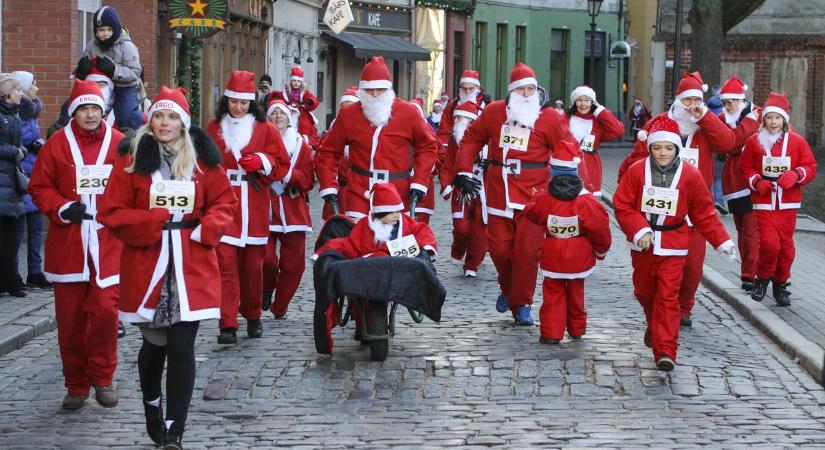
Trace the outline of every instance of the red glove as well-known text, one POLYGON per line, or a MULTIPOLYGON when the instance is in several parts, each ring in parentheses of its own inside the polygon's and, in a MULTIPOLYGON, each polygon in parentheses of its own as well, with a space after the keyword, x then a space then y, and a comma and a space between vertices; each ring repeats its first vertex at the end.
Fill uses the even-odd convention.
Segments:
POLYGON ((254 172, 263 169, 263 163, 260 157, 257 155, 248 154, 241 157, 238 161, 239 166, 247 172, 254 172))
POLYGON ((782 189, 788 189, 795 185, 799 180, 800 177, 798 172, 795 170, 790 170, 785 172, 778 178, 777 183, 782 189))
POLYGON ((775 187, 769 180, 760 179, 755 185, 756 190, 759 194, 763 196, 768 195, 771 191, 775 191, 775 187))

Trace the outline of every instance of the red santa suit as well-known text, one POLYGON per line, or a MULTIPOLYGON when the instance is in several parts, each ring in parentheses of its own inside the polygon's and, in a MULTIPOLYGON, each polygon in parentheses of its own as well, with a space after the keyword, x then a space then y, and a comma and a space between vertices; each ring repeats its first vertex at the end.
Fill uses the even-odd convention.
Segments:
MULTIPOLYGON (((308 193, 314 185, 314 170, 310 147, 306 141, 291 125, 282 136, 283 142, 290 157, 290 167, 284 179, 271 185, 271 217, 269 229, 271 233, 264 262, 264 295, 271 295, 276 292, 274 302, 269 309, 277 317, 285 317, 290 302, 300 284, 306 263, 305 248, 306 234, 312 230, 308 199, 308 193)), ((280 101, 274 101, 269 109, 280 108, 289 114, 289 110, 286 104, 280 101)))
MULTIPOLYGON (((429 177, 428 181, 426 194, 419 200, 415 208, 415 216, 416 220, 429 224, 429 221, 434 212, 435 206, 435 200, 434 177, 438 175, 445 154, 443 148, 439 146, 437 152, 437 158, 436 163, 433 167, 432 176, 429 177)), ((422 119, 426 120, 423 108, 423 98, 417 97, 410 102, 418 109, 421 114, 422 119)), ((434 139, 439 140, 435 130, 430 126, 430 131, 434 139)), ((426 123, 429 127, 429 122, 426 123)))
MULTIPOLYGON (((46 239, 44 276, 54 284, 55 306, 59 346, 66 388, 70 394, 86 396, 92 386, 111 386, 117 363, 117 299, 122 245, 98 220, 98 201, 116 158, 116 148, 124 136, 104 123, 94 132, 83 130, 73 119, 66 126, 57 132, 45 143, 38 156, 28 188, 34 203, 51 221, 46 239), (78 201, 86 208, 81 221, 73 222, 60 215, 78 201)), ((82 105, 105 107, 101 91, 94 82, 75 80, 68 109, 70 117, 82 105)))
POLYGON ((453 132, 453 126, 454 112, 459 105, 466 102, 472 102, 482 111, 489 101, 487 100, 480 82, 479 73, 474 70, 468 69, 463 71, 460 77, 459 85, 467 83, 474 84, 477 88, 476 94, 463 100, 460 95, 452 100, 445 103, 441 121, 439 127, 438 133, 439 140, 443 147, 447 147, 453 132))
MULTIPOLYGON (((716 214, 712 197, 699 171, 681 159, 670 172, 673 178, 669 186, 657 186, 660 175, 657 168, 655 175, 652 165, 657 163, 650 157, 632 164, 620 182, 613 199, 616 218, 627 238, 632 251, 634 293, 643 308, 651 337, 654 359, 658 362, 664 356, 676 361, 680 320, 678 294, 683 275, 685 259, 689 252, 691 233, 687 226, 687 220, 718 250, 733 255, 733 244, 716 214), (637 245, 640 239, 648 233, 654 235, 651 247, 646 250, 637 245), (657 215, 650 211, 663 211, 657 215)), ((648 142, 652 143, 664 141, 672 142, 679 150, 681 139, 677 123, 665 116, 655 118, 650 122, 648 142)))
MULTIPOLYGON (((532 127, 524 127, 507 120, 507 100, 498 100, 487 106, 477 120, 472 123, 464 135, 456 157, 456 173, 472 177, 474 164, 483 148, 487 145, 490 164, 484 176, 487 210, 489 217, 487 233, 490 254, 498 272, 498 281, 502 294, 508 298, 508 308, 513 311, 524 305, 531 305, 535 288, 541 241, 543 236, 542 229, 525 218, 522 210, 532 196, 532 191, 544 188, 549 180, 548 161, 554 146, 563 140, 574 141, 560 115, 551 110, 542 109, 532 127), (514 145, 506 144, 504 140, 512 140, 514 145), (507 131, 506 137, 502 137, 502 131, 507 131)), ((537 84, 534 72, 527 65, 517 64, 511 72, 509 87, 511 91, 526 84, 537 84)))
MULTIPOLYGON (((713 153, 722 154, 733 149, 735 142, 735 134, 718 117, 708 112, 707 106, 703 104, 700 119, 691 118, 697 127, 691 132, 680 128, 683 145, 678 157, 700 170, 709 191, 714 179, 713 153)), ((682 317, 690 317, 695 300, 695 294, 701 281, 706 250, 706 242, 696 230, 691 230, 690 251, 684 266, 685 271, 679 293, 679 301, 682 317)), ((674 109, 681 107, 681 99, 688 97, 702 97, 708 86, 704 85, 698 72, 684 74, 678 86, 674 105, 671 110, 656 117, 665 116, 674 120, 674 109)), ((632 163, 649 155, 647 147, 646 131, 639 136, 632 153, 625 159, 619 171, 619 180, 632 163)))
MULTIPOLYGON (((221 330, 238 328, 237 313, 241 313, 248 321, 260 320, 263 282, 262 266, 269 234, 269 218, 270 204, 269 185, 285 176, 290 166, 289 159, 279 133, 269 121, 257 121, 251 113, 235 119, 228 113, 220 119, 212 119, 207 126, 207 131, 216 143, 223 156, 223 165, 236 196, 239 201, 233 214, 234 222, 226 231, 217 250, 220 265, 222 282, 221 330)), ((254 73, 237 71, 232 73, 224 95, 233 98, 254 101, 254 73)))
POLYGON ((585 188, 597 197, 601 197, 602 173, 602 161, 599 155, 599 150, 602 142, 612 141, 621 137, 624 133, 624 125, 608 110, 597 102, 595 92, 589 86, 579 86, 571 94, 571 104, 575 105, 575 100, 582 96, 590 98, 596 107, 592 114, 582 114, 576 111, 571 115, 565 114, 564 116, 571 134, 579 142, 582 153, 582 162, 587 168, 582 172, 588 174, 582 179, 585 188))
MULTIPOLYGON (((348 175, 351 164, 349 160, 349 147, 348 145, 343 148, 343 157, 340 158, 337 170, 337 179, 340 187, 346 187, 348 183, 348 175)), ((357 86, 351 86, 344 91, 339 101, 340 108, 344 108, 360 101, 357 95, 357 86), (346 106, 341 105, 345 102, 349 102, 346 106)), ((333 209, 331 204, 325 202, 323 206, 322 219, 325 221, 334 214, 333 209)), ((346 211, 345 196, 338 196, 338 207, 339 211, 346 211)), ((327 135, 326 132, 319 140, 318 149, 322 145, 327 135)), ((320 152, 316 152, 314 156, 314 162, 317 167, 317 158, 320 152)), ((334 126, 335 119, 331 122, 334 126)))
POLYGON ((300 66, 294 66, 291 70, 290 81, 299 81, 303 84, 301 90, 292 90, 288 83, 282 91, 275 91, 275 95, 273 99, 279 99, 299 109, 300 115, 298 121, 297 127, 299 134, 306 135, 309 140, 310 146, 316 149, 319 142, 317 127, 318 120, 312 112, 318 108, 320 103, 317 98, 306 86, 304 79, 304 72, 300 66))
MULTIPOLYGON (((554 340, 562 340, 565 329, 572 338, 580 338, 586 331, 587 315, 584 305, 584 279, 594 271, 596 259, 603 259, 611 245, 610 224, 607 212, 598 200, 582 186, 581 178, 568 174, 553 175, 548 192, 541 193, 525 207, 525 213, 529 220, 546 229, 541 258, 543 301, 540 311, 540 328, 542 337, 554 340)), ((554 152, 554 158, 570 163, 565 168, 577 166, 581 153, 576 143, 565 143, 554 152), (559 155, 566 152, 568 156, 559 155)))
MULTIPOLYGON (((741 169, 751 190, 751 198, 758 222, 760 242, 756 279, 771 280, 775 286, 787 284, 795 255, 794 235, 797 210, 801 207, 802 187, 815 178, 817 165, 808 143, 803 137, 792 131, 782 134, 771 144, 770 134, 764 130, 752 136, 746 142, 740 163, 741 169)), ((788 124, 788 105, 786 95, 771 93, 762 112, 763 117, 770 113, 779 113, 788 124)))
MULTIPOLYGON (((393 183, 408 208, 410 188, 426 193, 437 157, 438 145, 429 126, 421 117, 416 107, 396 97, 392 103, 390 118, 386 124, 376 127, 365 117, 362 102, 342 109, 319 150, 316 159, 316 174, 318 178, 322 197, 339 192, 339 184, 336 178, 339 161, 343 155, 345 146, 349 146, 349 157, 351 164, 347 185, 343 194, 347 207, 346 214, 356 219, 363 217, 369 212, 369 203, 366 195, 374 184, 393 183)), ((365 67, 359 85, 361 89, 389 89, 385 94, 389 94, 392 84, 388 70, 381 57, 373 57, 365 67)))

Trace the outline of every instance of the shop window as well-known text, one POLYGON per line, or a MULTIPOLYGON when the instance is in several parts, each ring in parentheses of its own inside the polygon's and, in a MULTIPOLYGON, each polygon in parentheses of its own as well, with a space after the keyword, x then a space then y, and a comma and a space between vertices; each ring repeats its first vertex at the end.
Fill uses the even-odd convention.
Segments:
POLYGON ((76 35, 76 46, 79 54, 84 51, 87 43, 93 38, 94 34, 93 22, 94 20, 94 12, 101 7, 101 0, 78 0, 78 25, 79 31, 76 35))
POLYGON ((495 56, 496 78, 496 91, 498 98, 504 98, 507 93, 507 88, 509 77, 509 69, 506 67, 507 63, 507 32, 508 24, 497 24, 496 35, 496 51, 495 56))
POLYGON ((516 63, 521 62, 526 63, 526 38, 527 40, 526 26, 516 26, 516 47, 515 51, 516 59, 516 63))
POLYGON ((569 31, 565 29, 551 29, 551 36, 550 69, 550 79, 548 85, 551 98, 566 98, 566 83, 568 68, 568 41, 569 31))

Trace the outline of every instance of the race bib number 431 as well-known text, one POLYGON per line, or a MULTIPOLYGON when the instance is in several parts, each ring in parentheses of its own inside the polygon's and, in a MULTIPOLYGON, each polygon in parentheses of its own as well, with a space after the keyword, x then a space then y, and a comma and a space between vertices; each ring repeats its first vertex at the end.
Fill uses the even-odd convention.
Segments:
POLYGON ((553 237, 565 239, 575 237, 579 235, 579 225, 577 216, 564 217, 562 216, 549 215, 547 219, 547 231, 553 237))
POLYGON ((791 166, 791 157, 774 157, 762 156, 762 176, 775 177, 790 170, 791 166))
POLYGON ((388 241, 387 244, 389 250, 390 256, 401 257, 416 257, 420 252, 420 248, 414 236, 412 235, 408 235, 394 240, 388 241))
POLYGON ((157 182, 153 182, 150 191, 150 208, 167 208, 171 214, 183 214, 192 213, 195 201, 195 183, 191 181, 164 180, 157 182))
POLYGON ((665 188, 661 187, 657 187, 650 185, 645 185, 643 189, 641 211, 646 213, 670 216, 675 216, 677 208, 679 193, 678 189, 665 188))
POLYGON ((501 128, 499 146, 503 148, 508 148, 509 150, 522 151, 527 151, 531 130, 526 128, 504 124, 501 128))
POLYGON ((77 194, 87 194, 98 195, 103 193, 113 166, 108 163, 103 165, 84 165, 76 169, 76 190, 77 194))

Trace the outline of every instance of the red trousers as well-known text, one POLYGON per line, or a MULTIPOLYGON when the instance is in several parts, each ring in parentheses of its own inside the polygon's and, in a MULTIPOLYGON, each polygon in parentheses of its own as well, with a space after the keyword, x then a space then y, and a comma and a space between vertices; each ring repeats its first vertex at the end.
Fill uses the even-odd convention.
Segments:
POLYGON ((543 292, 543 302, 539 312, 540 318, 540 332, 542 337, 553 339, 562 339, 566 328, 570 336, 583 336, 586 330, 587 315, 584 305, 584 279, 555 279, 545 277, 542 284, 543 292))
POLYGON ((282 316, 286 314, 291 300, 300 284, 306 266, 305 249, 305 241, 306 233, 302 231, 297 231, 286 233, 271 233, 270 238, 266 247, 266 252, 263 264, 263 290, 268 292, 275 291, 274 301, 270 307, 270 311, 277 316, 282 316), (279 241, 281 246, 276 247, 279 241))
POLYGON ((244 247, 238 247, 224 243, 220 243, 217 248, 217 253, 221 278, 221 315, 219 325, 220 329, 230 328, 239 329, 237 315, 239 311, 243 317, 249 320, 259 320, 262 314, 261 310, 263 282, 263 262, 266 250, 266 245, 248 245, 244 247))
POLYGON ((759 233, 759 253, 757 273, 757 278, 765 280, 769 279, 776 283, 786 283, 790 278, 790 272, 795 256, 795 245, 793 237, 795 230, 797 209, 768 211, 760 210, 755 211, 757 218, 759 233))
POLYGON ((685 259, 683 276, 679 290, 678 297, 679 305, 682 317, 690 317, 695 301, 695 295, 701 281, 703 273, 703 265, 707 248, 706 239, 693 227, 691 227, 688 254, 685 259))
POLYGON ((87 396, 91 385, 100 386, 111 386, 117 364, 118 294, 118 285, 102 289, 95 282, 95 272, 92 266, 90 282, 54 283, 55 310, 58 334, 58 341, 66 387, 69 393, 87 396))
POLYGON ((737 238, 738 247, 742 262, 741 267, 740 278, 743 280, 754 281, 756 274, 759 255, 759 243, 760 239, 758 222, 756 213, 753 210, 748 212, 739 214, 733 214, 734 223, 737 231, 738 239, 737 238))
POLYGON ((421 222, 427 224, 429 224, 430 219, 431 215, 426 213, 416 213, 414 218, 417 222, 421 222))
POLYGON ((481 205, 479 201, 474 201, 464 207, 464 218, 453 218, 453 241, 451 249, 451 257, 456 260, 464 260, 464 264, 463 269, 476 271, 478 267, 483 260, 488 250, 488 245, 487 238, 485 234, 487 225, 483 222, 481 205))
POLYGON ((509 309, 514 310, 523 305, 532 305, 536 282, 539 261, 544 232, 542 227, 529 221, 525 214, 516 210, 513 219, 490 215, 486 234, 489 246, 489 252, 498 273, 498 281, 502 293, 509 296, 509 309))
POLYGON ((650 251, 641 252, 631 251, 633 274, 634 294, 643 308, 648 328, 651 332, 654 361, 666 355, 676 361, 680 321, 680 312, 678 298, 679 287, 682 280, 685 261, 685 256, 656 256, 650 251))

